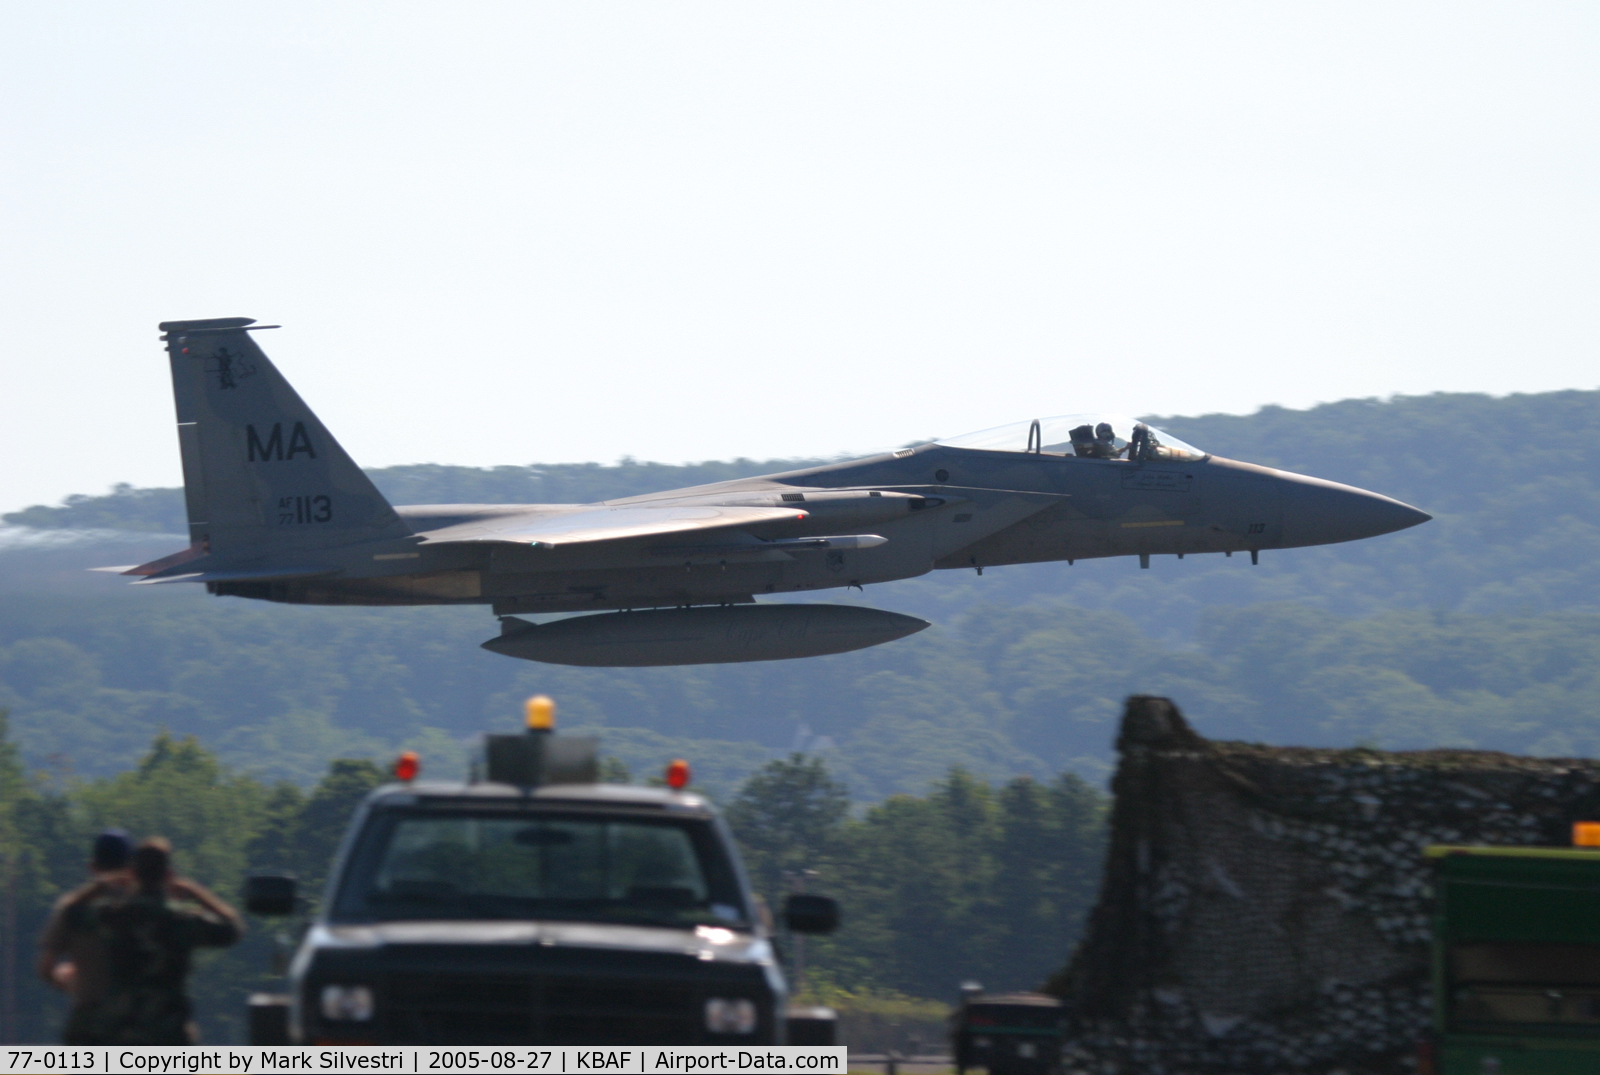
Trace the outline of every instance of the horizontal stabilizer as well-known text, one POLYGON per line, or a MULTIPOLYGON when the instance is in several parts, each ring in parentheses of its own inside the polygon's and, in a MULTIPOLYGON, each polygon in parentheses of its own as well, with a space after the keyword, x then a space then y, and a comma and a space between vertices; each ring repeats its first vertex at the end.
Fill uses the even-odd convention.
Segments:
MULTIPOLYGON (((170 573, 180 566, 200 559, 209 555, 205 545, 193 544, 175 553, 144 564, 131 566, 121 569, 121 573, 129 575, 152 576, 170 573)), ((110 568, 100 568, 95 570, 111 571, 118 569, 110 568)))
POLYGON ((132 585, 149 585, 182 582, 196 583, 266 581, 327 576, 338 574, 343 569, 313 568, 298 567, 262 570, 207 571, 143 578, 132 585))
POLYGON ((549 548, 736 527, 806 519, 808 512, 798 509, 765 507, 696 505, 665 505, 657 507, 638 506, 592 509, 542 517, 512 516, 470 522, 431 532, 424 537, 424 544, 500 542, 524 544, 549 548))

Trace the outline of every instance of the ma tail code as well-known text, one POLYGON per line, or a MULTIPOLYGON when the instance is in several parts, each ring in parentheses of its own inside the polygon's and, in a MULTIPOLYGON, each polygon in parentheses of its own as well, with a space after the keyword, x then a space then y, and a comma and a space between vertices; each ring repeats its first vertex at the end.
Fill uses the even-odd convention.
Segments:
POLYGON ((285 453, 282 423, 274 423, 264 443, 255 426, 246 424, 248 462, 293 460, 298 454, 304 454, 311 459, 316 459, 316 454, 310 438, 302 422, 295 422, 289 438, 287 453, 285 453))

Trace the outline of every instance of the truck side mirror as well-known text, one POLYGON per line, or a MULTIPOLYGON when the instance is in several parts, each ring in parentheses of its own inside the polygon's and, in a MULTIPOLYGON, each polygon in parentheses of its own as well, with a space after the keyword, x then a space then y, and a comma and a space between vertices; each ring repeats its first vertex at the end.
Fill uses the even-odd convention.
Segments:
POLYGON ((794 894, 787 898, 784 909, 784 920, 789 930, 798 933, 829 933, 838 928, 840 915, 837 902, 829 897, 806 894, 794 894))
POLYGON ((244 888, 244 903, 250 913, 260 915, 288 915, 294 913, 296 906, 296 879, 288 876, 260 875, 247 877, 244 888))

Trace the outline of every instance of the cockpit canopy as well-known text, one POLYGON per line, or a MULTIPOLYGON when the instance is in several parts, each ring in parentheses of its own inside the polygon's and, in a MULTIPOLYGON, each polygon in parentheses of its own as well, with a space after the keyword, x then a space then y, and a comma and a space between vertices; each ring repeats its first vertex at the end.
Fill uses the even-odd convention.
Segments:
POLYGON ((1050 454, 1081 458, 1148 460, 1197 461, 1205 458, 1206 453, 1158 429, 1124 415, 1093 413, 1079 413, 1019 422, 937 441, 941 445, 970 449, 1050 454))

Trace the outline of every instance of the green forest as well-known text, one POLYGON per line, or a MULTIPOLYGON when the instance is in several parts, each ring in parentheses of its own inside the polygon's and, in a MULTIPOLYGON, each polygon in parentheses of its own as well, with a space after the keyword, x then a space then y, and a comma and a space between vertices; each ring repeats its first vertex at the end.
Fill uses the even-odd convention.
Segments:
MULTIPOLYGON (((605 750, 643 780, 675 755, 690 758, 701 790, 733 810, 795 766, 824 766, 823 827, 783 844, 750 821, 740 832, 768 887, 799 847, 864 911, 837 941, 819 946, 823 978, 835 985, 945 998, 972 965, 1015 966, 1018 985, 1041 968, 997 955, 1020 934, 966 932, 977 919, 960 919, 946 963, 918 964, 929 944, 899 956, 894 946, 930 930, 923 893, 994 923, 1001 894, 972 863, 969 892, 894 881, 868 866, 904 853, 908 868, 944 861, 930 850, 963 846, 951 826, 973 814, 988 848, 1001 848, 1021 809, 1039 811, 1074 872, 1094 837, 1080 830, 1110 769, 1121 701, 1132 692, 1172 696, 1204 735, 1288 744, 1414 748, 1449 745, 1558 756, 1600 754, 1600 392, 1573 391, 1518 396, 1434 395, 1151 421, 1212 453, 1344 481, 1413 503, 1436 517, 1413 530, 1347 545, 1263 553, 1259 567, 1238 556, 1156 557, 1146 572, 1130 561, 1092 561, 951 572, 829 596, 928 617, 933 628, 890 645, 825 658, 743 665, 611 670, 532 665, 478 649, 498 628, 486 610, 471 608, 301 608, 207 596, 195 586, 133 587, 85 568, 154 559, 183 544, 180 491, 122 487, 6 515, 0 528, 0 706, 11 710, 8 812, 60 819, 46 893, 78 874, 81 843, 102 809, 181 753, 244 815, 226 840, 165 822, 175 839, 228 849, 200 874, 223 890, 312 804, 334 802, 334 780, 371 779, 400 749, 418 749, 428 776, 462 775, 479 733, 515 729, 522 698, 539 691, 557 698, 563 730, 601 734, 605 750)), ((465 468, 426 464, 373 470, 374 481, 396 502, 585 502, 792 468, 806 460, 738 460, 679 466, 642 462, 465 468)), ((1030 949, 1052 967, 1066 958, 1074 910, 1049 944, 1030 949)), ((1057 876, 1034 906, 1075 907, 1082 893, 1057 876)))

